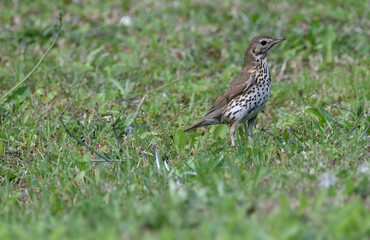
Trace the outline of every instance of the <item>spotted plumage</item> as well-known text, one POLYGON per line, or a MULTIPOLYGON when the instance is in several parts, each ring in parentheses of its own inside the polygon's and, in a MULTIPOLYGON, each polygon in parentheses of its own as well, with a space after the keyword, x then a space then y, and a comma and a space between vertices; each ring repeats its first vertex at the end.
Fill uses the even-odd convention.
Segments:
POLYGON ((253 127, 256 121, 258 113, 264 108, 270 96, 271 84, 271 78, 267 60, 267 53, 274 45, 286 39, 283 38, 275 38, 267 36, 260 36, 253 38, 245 53, 245 58, 243 67, 236 79, 231 84, 227 90, 218 98, 212 106, 209 112, 202 117, 199 121, 184 129, 186 131, 202 126, 217 124, 226 124, 230 125, 230 134, 232 142, 232 146, 235 146, 235 141, 234 136, 236 128, 242 122, 248 121, 247 133, 253 142, 252 133, 253 127))

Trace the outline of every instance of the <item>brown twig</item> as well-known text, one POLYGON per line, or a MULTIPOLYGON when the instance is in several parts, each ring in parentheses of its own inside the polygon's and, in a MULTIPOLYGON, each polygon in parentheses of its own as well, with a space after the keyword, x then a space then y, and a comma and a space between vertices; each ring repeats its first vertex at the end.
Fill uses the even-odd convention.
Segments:
POLYGON ((141 101, 138 106, 135 117, 136 117, 136 116, 138 113, 145 100, 147 97, 147 95, 144 95, 141 101))
POLYGON ((63 115, 64 115, 64 111, 63 111, 60 116, 59 119, 62 124, 62 125, 69 136, 70 136, 74 139, 80 144, 84 146, 90 150, 92 152, 93 152, 101 158, 105 160, 107 162, 114 162, 111 159, 101 154, 97 151, 89 146, 85 143, 80 140, 74 135, 71 132, 66 126, 62 119, 63 115))
POLYGON ((261 126, 261 130, 269 135, 275 139, 280 143, 281 143, 281 140, 270 132, 265 129, 262 127, 261 126))
MULTIPOLYGON (((121 151, 125 151, 125 149, 121 141, 120 140, 118 134, 117 136, 116 127, 116 123, 113 123, 112 126, 113 132, 116 139, 118 143, 121 150, 121 151)), ((119 122, 118 120, 117 124, 119 122)))

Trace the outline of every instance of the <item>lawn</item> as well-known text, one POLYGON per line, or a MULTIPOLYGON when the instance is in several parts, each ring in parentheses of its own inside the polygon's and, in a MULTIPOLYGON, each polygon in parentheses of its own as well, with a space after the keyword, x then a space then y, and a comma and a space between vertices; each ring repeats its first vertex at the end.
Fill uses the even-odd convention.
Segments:
POLYGON ((0 9, 0 98, 6 94, 33 69, 58 34, 59 12, 63 13, 62 34, 44 60, 30 77, 0 102, 0 239, 267 239, 370 239, 370 119, 369 115, 370 77, 370 3, 364 0, 291 1, 228 1, 216 0, 157 1, 153 0, 121 1, 96 0, 28 1, 3 0, 0 9), (237 148, 232 148, 227 125, 210 126, 184 133, 182 129, 200 118, 236 76, 242 67, 245 49, 252 37, 264 34, 288 38, 268 54, 272 78, 271 97, 264 111, 259 114, 254 133, 254 145, 243 135, 244 125, 239 126, 236 136, 237 148))

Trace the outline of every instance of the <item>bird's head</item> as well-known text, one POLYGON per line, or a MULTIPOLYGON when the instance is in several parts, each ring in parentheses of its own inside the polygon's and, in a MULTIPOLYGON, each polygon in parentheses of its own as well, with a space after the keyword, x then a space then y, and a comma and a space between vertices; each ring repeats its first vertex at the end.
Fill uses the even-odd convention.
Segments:
POLYGON ((286 39, 284 38, 276 38, 268 36, 258 36, 254 38, 253 38, 251 42, 248 47, 247 52, 250 52, 253 56, 258 58, 261 56, 265 56, 273 46, 282 41, 286 39))

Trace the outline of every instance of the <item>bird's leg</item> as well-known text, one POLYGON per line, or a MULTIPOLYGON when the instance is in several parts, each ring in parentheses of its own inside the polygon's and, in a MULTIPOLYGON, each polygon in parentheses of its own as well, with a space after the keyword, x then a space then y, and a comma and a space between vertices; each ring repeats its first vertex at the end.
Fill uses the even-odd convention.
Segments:
POLYGON ((240 123, 237 121, 233 123, 230 128, 230 135, 232 142, 232 146, 235 146, 235 141, 234 134, 235 136, 236 126, 240 123))
POLYGON ((257 114, 256 116, 248 120, 248 124, 247 133, 251 140, 252 144, 252 146, 254 146, 253 133, 252 131, 257 119, 257 114))

